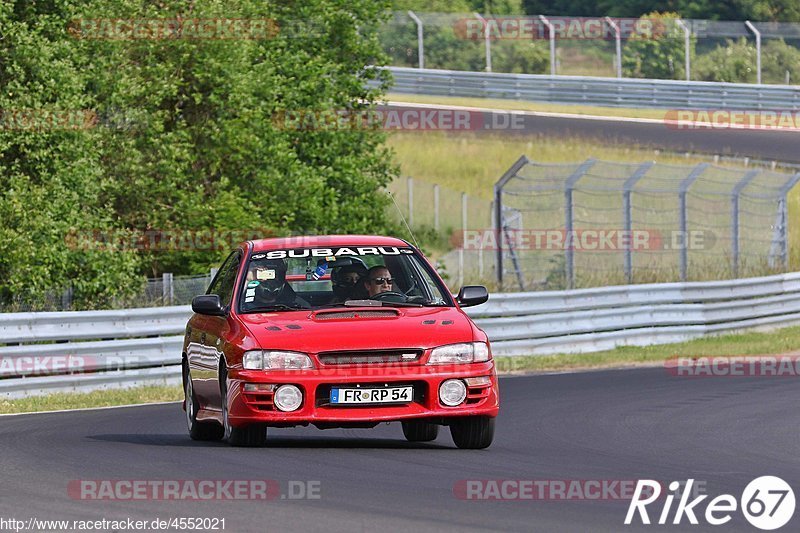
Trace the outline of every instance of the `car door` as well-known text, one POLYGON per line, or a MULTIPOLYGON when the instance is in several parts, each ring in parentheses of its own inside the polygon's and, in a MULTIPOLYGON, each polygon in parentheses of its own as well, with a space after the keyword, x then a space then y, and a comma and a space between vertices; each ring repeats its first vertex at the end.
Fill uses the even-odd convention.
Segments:
MULTIPOLYGON (((220 344, 221 332, 227 327, 228 317, 209 316, 196 314, 191 320, 189 326, 192 330, 190 337, 195 341, 192 351, 187 351, 187 356, 195 393, 200 404, 206 409, 221 410, 221 404, 219 398, 219 362, 221 355, 220 344)), ((206 293, 219 295, 223 306, 230 306, 232 299, 233 291, 241 262, 241 253, 238 249, 228 257, 206 293)))

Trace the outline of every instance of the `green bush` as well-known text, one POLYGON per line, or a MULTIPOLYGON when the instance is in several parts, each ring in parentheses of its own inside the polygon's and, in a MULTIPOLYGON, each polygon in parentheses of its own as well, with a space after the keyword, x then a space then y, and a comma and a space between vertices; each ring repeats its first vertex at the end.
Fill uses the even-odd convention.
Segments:
MULTIPOLYGON (((633 34, 627 41, 623 49, 622 67, 625 77, 659 79, 685 79, 685 42, 684 31, 675 23, 675 19, 679 18, 676 13, 663 13, 653 12, 640 17, 653 23, 653 30, 651 34, 633 34)), ((690 57, 694 57, 694 47, 696 39, 692 38, 690 42, 690 57)))
POLYGON ((744 37, 736 41, 727 40, 725 46, 719 45, 711 52, 699 56, 693 67, 693 78, 703 81, 730 82, 743 82, 754 83, 756 79, 756 48, 747 42, 744 37))
MULTIPOLYGON (((712 52, 699 56, 694 67, 693 77, 698 80, 709 81, 755 83, 757 79, 757 51, 754 43, 742 38, 737 41, 727 40, 725 45, 719 45, 712 52)), ((790 82, 796 82, 800 77, 800 50, 779 39, 766 41, 762 46, 762 83, 784 83, 787 70, 790 76, 790 82)))

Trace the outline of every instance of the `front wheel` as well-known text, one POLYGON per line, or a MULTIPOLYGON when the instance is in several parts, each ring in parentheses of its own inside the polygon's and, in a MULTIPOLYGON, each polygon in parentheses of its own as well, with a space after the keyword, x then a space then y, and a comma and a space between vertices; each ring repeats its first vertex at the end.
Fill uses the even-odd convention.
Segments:
POLYGON ((456 446, 462 449, 484 449, 491 445, 493 440, 495 424, 495 418, 475 416, 452 421, 450 427, 451 435, 456 446))
POLYGON ((230 445, 244 447, 258 447, 266 445, 267 433, 267 429, 265 425, 256 423, 240 427, 236 427, 232 426, 229 419, 228 406, 229 399, 228 395, 226 374, 222 376, 221 383, 221 392, 223 419, 224 437, 230 445))
POLYGON ((223 429, 217 422, 203 422, 197 420, 198 403, 193 390, 191 376, 187 373, 184 391, 185 395, 185 408, 189 435, 191 439, 201 441, 210 441, 223 439, 223 429))
POLYGON ((402 427, 405 438, 410 442, 429 442, 435 440, 438 435, 439 427, 438 425, 416 420, 402 421, 402 427))

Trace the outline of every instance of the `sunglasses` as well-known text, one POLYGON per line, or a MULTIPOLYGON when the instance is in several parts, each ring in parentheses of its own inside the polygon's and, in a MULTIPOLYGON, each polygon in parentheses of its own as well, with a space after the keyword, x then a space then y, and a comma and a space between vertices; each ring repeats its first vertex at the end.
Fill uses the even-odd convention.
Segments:
POLYGON ((381 285, 386 284, 390 285, 394 282, 392 278, 374 278, 369 280, 376 285, 381 285))

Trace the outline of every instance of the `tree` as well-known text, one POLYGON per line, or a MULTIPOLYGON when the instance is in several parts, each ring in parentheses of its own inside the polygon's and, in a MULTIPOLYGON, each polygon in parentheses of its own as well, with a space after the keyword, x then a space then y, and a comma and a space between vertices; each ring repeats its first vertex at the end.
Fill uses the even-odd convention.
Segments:
MULTIPOLYGON (((649 20, 652 25, 652 31, 647 33, 634 33, 627 41, 624 48, 622 62, 623 70, 626 77, 662 79, 679 79, 684 78, 685 53, 685 45, 684 32, 674 21, 679 16, 675 13, 662 13, 654 12, 642 16, 641 20, 649 20)), ((690 42, 690 57, 694 57, 694 47, 696 40, 693 36, 690 42)))
POLYGON ((145 274, 206 272, 227 250, 184 250, 168 253, 137 250, 110 252, 63 251, 65 235, 93 230, 241 230, 263 228, 269 234, 390 231, 383 188, 397 173, 381 132, 360 128, 350 130, 298 129, 279 120, 287 110, 311 113, 372 109, 387 87, 389 76, 364 66, 384 62, 375 27, 385 18, 389 4, 365 0, 309 0, 268 4, 256 0, 164 2, 157 8, 134 0, 94 0, 84 3, 56 0, 46 3, 2 3, 0 51, 0 108, 95 110, 103 120, 85 131, 0 131, 0 212, 3 222, 0 232, 0 278, 5 296, 23 291, 40 292, 69 280, 86 287, 85 301, 136 285, 145 274), (69 24, 77 20, 120 19, 161 20, 219 19, 276 20, 280 29, 272 38, 206 40, 189 38, 117 40, 87 38, 69 24))

